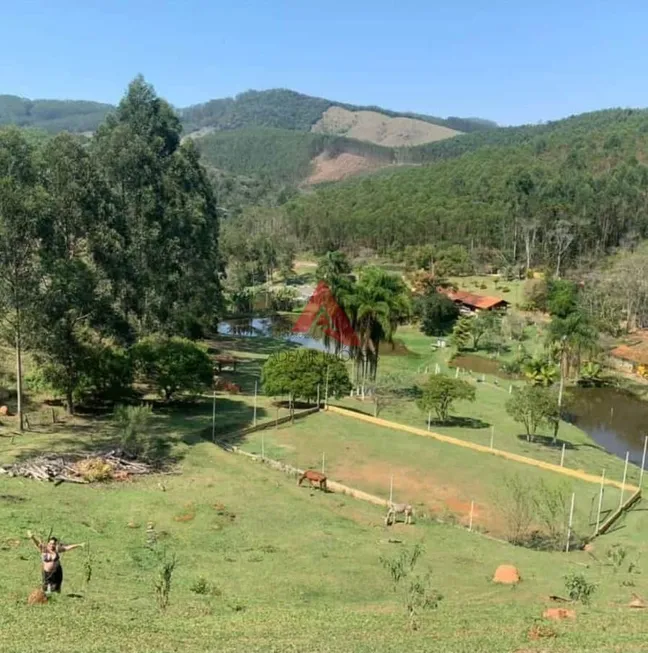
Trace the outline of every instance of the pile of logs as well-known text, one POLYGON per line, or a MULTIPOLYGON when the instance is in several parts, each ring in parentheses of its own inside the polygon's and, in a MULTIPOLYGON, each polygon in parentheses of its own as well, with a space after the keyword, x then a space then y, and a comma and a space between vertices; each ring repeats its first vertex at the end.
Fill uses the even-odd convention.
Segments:
POLYGON ((54 482, 58 485, 63 482, 69 482, 87 484, 88 480, 83 477, 79 463, 90 460, 99 460, 111 467, 114 477, 122 479, 132 475, 141 475, 153 473, 155 469, 148 464, 127 459, 120 450, 113 450, 108 452, 95 454, 91 456, 76 454, 50 454, 15 463, 7 466, 0 466, 0 474, 5 474, 11 477, 22 477, 54 482))

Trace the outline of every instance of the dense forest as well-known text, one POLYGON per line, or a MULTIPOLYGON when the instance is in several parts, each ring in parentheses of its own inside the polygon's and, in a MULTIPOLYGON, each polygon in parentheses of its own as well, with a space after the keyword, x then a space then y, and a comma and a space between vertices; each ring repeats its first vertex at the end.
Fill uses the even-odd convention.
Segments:
POLYGON ((0 125, 14 124, 18 126, 26 126, 42 128, 51 133, 63 131, 78 132, 94 131, 114 108, 111 105, 87 101, 57 100, 32 100, 10 95, 0 95, 0 125))
POLYGON ((392 111, 373 106, 359 106, 313 97, 285 89, 274 89, 265 91, 248 91, 231 98, 220 99, 182 109, 182 117, 189 131, 205 127, 212 127, 217 130, 229 130, 252 126, 281 128, 290 130, 307 131, 319 120, 324 112, 332 106, 336 106, 353 111, 375 111, 390 117, 404 117, 413 118, 464 132, 490 130, 498 125, 481 119, 451 117, 444 119, 426 115, 392 111))
POLYGON ((331 135, 271 128, 248 128, 239 130, 211 133, 195 141, 206 163, 238 175, 250 175, 269 180, 274 183, 284 183, 297 184, 311 174, 313 158, 325 151, 332 156, 345 152, 364 156, 388 165, 395 162, 395 154, 394 149, 343 137, 331 135))
MULTIPOLYGON (((401 251, 407 246, 423 243, 461 245, 497 265, 548 266, 558 272, 578 261, 598 259, 613 248, 631 244, 648 235, 648 127, 648 111, 605 111, 518 131, 497 130, 497 134, 517 134, 513 140, 520 143, 492 145, 432 165, 401 170, 328 186, 293 201, 287 206, 287 219, 293 234, 304 246, 320 252, 341 248, 353 250, 364 247, 383 254, 401 251)), ((432 145, 441 149, 451 142, 480 137, 469 135, 432 145)))
POLYGON ((221 275, 218 210, 214 189, 191 140, 181 144, 180 119, 142 78, 135 79, 114 113, 100 126, 94 138, 85 142, 66 133, 42 141, 25 138, 25 131, 10 127, 0 132, 0 337, 17 352, 19 400, 21 351, 29 348, 38 364, 38 374, 30 380, 31 384, 45 384, 66 399, 69 408, 84 398, 116 397, 130 386, 129 349, 144 338, 183 335, 194 339, 213 327, 221 310, 221 275))
MULTIPOLYGON (((222 131, 253 127, 270 127, 307 132, 330 106, 338 106, 351 110, 372 110, 391 117, 410 117, 464 132, 482 131, 496 127, 495 123, 477 118, 465 118, 452 117, 445 119, 430 116, 385 110, 377 107, 361 107, 313 97, 285 89, 273 89, 265 91, 248 91, 233 98, 217 99, 177 110, 186 133, 206 127, 222 131)), ((0 125, 11 124, 38 127, 52 133, 63 131, 79 132, 94 131, 115 107, 97 102, 65 100, 31 100, 11 95, 0 95, 0 125)))

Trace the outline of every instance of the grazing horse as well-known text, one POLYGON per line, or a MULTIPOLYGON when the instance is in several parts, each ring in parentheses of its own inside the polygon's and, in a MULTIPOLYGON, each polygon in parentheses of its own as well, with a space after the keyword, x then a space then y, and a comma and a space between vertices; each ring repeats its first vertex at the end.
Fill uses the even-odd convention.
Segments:
POLYGON ((389 505, 387 514, 385 520, 385 525, 387 526, 396 522, 396 516, 399 514, 405 514, 405 524, 412 524, 413 509, 411 505, 403 503, 399 504, 390 503, 389 505))
POLYGON ((299 477, 298 484, 300 487, 304 480, 308 480, 312 485, 314 484, 318 485, 319 489, 327 493, 327 478, 324 474, 314 470, 307 470, 299 477))

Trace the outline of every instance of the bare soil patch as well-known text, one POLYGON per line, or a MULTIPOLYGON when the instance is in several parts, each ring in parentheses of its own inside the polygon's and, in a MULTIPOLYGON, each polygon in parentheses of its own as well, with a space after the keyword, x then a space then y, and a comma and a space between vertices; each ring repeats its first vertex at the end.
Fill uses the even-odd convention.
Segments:
POLYGON ((352 111, 339 107, 334 106, 329 108, 312 128, 313 132, 337 134, 390 147, 412 146, 453 137, 461 132, 413 118, 396 117, 392 118, 375 111, 352 111))
POLYGON ((339 181, 351 176, 385 167, 385 163, 378 160, 363 156, 347 153, 343 153, 337 156, 331 157, 325 152, 312 159, 313 171, 305 183, 311 185, 326 182, 339 181))

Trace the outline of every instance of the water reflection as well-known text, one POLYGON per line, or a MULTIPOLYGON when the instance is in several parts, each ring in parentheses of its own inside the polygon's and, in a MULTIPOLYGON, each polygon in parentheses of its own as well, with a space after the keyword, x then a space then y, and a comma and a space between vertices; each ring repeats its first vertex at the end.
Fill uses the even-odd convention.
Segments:
MULTIPOLYGON (((569 398, 565 415, 565 419, 587 433, 595 442, 611 453, 623 458, 629 450, 631 461, 640 465, 643 451, 644 438, 648 433, 648 403, 627 392, 612 387, 590 388, 575 387, 568 390, 569 398)), ((484 374, 505 379, 513 378, 500 370, 500 361, 476 355, 464 354, 454 358, 450 365, 469 370, 477 374, 484 374)))

